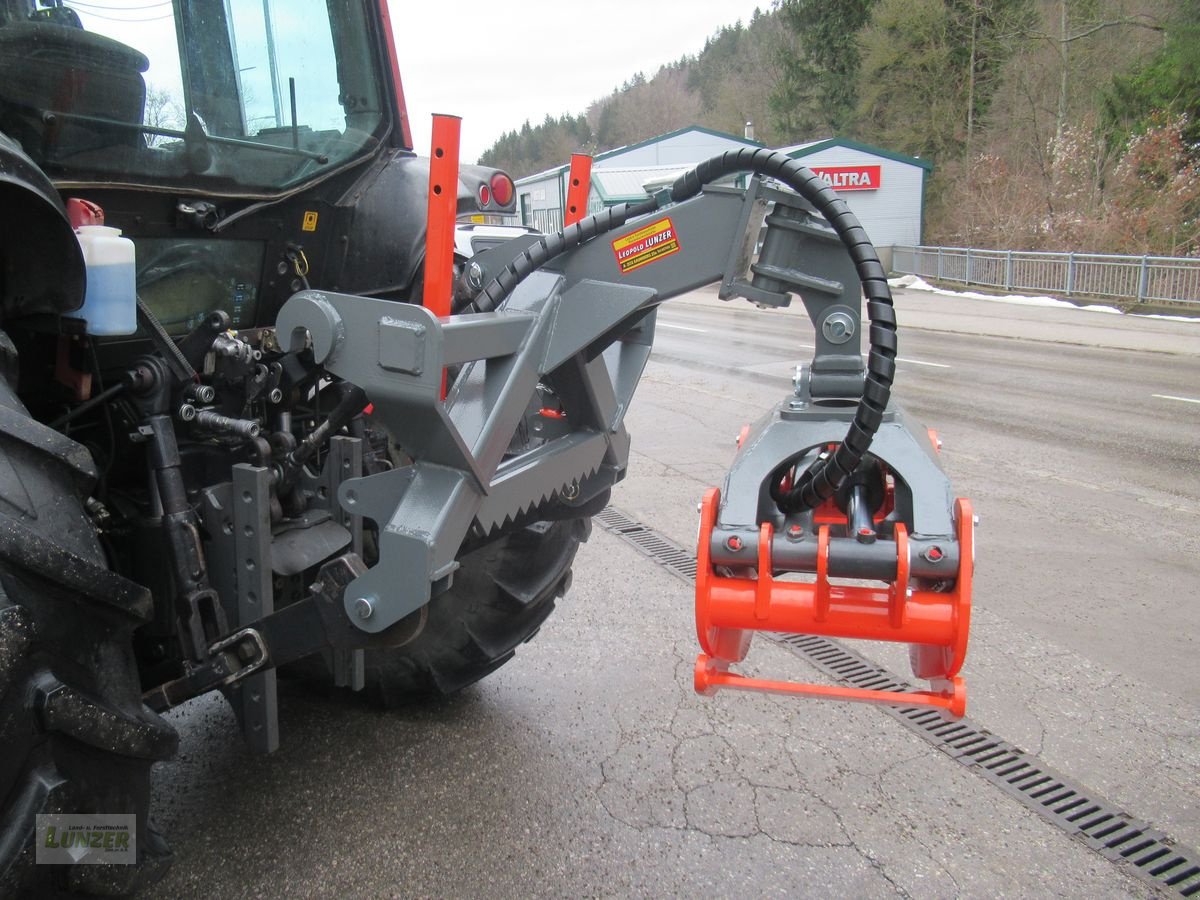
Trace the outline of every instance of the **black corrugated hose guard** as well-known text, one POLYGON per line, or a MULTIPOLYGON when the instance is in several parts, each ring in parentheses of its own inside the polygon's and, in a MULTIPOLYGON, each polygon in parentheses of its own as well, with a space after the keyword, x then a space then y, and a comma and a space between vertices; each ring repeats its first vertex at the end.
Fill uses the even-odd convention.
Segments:
MULTIPOLYGON (((824 456, 797 477, 792 487, 784 492, 777 483, 791 463, 777 471, 771 493, 784 513, 815 508, 835 493, 844 479, 858 467, 882 421, 894 379, 897 342, 894 307, 885 272, 864 229, 844 201, 812 171, 785 154, 764 149, 742 149, 711 158, 680 177, 671 188, 671 201, 681 202, 699 194, 704 185, 730 174, 747 171, 779 180, 812 204, 838 234, 856 267, 866 301, 870 323, 869 348, 863 392, 847 434, 835 451, 824 456)), ((513 260, 477 297, 472 305, 481 313, 498 308, 524 278, 549 261, 580 244, 624 225, 630 219, 656 210, 657 202, 652 199, 637 204, 616 206, 583 219, 555 234, 545 236, 513 260)))

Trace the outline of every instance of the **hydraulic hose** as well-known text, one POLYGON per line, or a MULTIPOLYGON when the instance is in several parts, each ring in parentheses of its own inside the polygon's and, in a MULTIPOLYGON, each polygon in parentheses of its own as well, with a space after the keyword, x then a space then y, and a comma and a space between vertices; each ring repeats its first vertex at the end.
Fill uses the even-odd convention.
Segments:
POLYGON ((653 211, 658 206, 655 200, 649 199, 636 204, 621 204, 584 218, 557 233, 543 236, 504 268, 476 297, 469 306, 480 312, 489 312, 497 309, 522 281, 541 266, 568 251, 600 235, 622 226, 630 219, 653 211))
POLYGON ((863 392, 848 432, 838 447, 799 475, 791 488, 785 491, 777 486, 791 462, 772 475, 772 495, 782 512, 789 513, 814 508, 834 495, 844 479, 857 469, 882 421, 894 379, 897 341, 894 307, 885 272, 864 229, 844 201, 813 172, 787 155, 764 149, 729 151, 706 161, 679 178, 672 187, 671 199, 679 203, 699 193, 704 185, 729 174, 748 171, 773 178, 789 186, 817 209, 838 234, 856 268, 866 300, 870 324, 869 348, 863 392))
MULTIPOLYGON (((730 174, 749 171, 776 179, 796 191, 829 222, 845 246, 857 270, 866 300, 870 325, 867 367, 862 396, 847 434, 836 450, 802 472, 786 492, 776 485, 785 472, 779 471, 773 475, 772 496, 785 514, 816 507, 835 494, 842 481, 858 467, 882 421, 894 379, 897 343, 894 307, 885 272, 866 233, 845 202, 812 171, 785 154, 763 149, 727 152, 704 162, 678 179, 671 188, 671 201, 681 202, 699 194, 704 185, 730 174)), ((654 211, 658 205, 653 198, 637 204, 616 206, 583 219, 560 232, 544 236, 505 267, 477 296, 471 305, 481 313, 497 309, 523 279, 544 264, 587 241, 622 226, 630 219, 654 211)))

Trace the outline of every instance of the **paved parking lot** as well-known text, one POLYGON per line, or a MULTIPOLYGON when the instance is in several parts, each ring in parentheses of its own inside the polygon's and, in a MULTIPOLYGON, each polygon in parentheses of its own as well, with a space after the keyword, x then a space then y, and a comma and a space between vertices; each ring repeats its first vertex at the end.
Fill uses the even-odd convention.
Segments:
MULTIPOLYGON (((507 666, 451 703, 381 715, 356 699, 313 697, 286 688, 281 701, 282 750, 270 758, 248 756, 222 701, 203 699, 172 714, 183 735, 180 759, 161 768, 156 815, 179 855, 163 892, 248 896, 712 895, 717 896, 1151 896, 1153 890, 1025 809, 876 709, 736 694, 699 698, 690 689, 695 646, 690 588, 599 527, 578 557, 574 587, 537 637, 507 666)), ((1191 847, 1200 846, 1200 667, 1196 667, 1196 591, 1200 576, 1200 404, 1154 397, 1200 397, 1200 325, 903 294, 897 300, 902 326, 897 399, 944 437, 943 463, 981 515, 973 640, 966 670, 974 719, 1191 847)), ((629 417, 635 452, 629 478, 614 492, 614 505, 685 547, 694 543, 697 499, 725 471, 738 428, 781 397, 810 326, 798 311, 761 312, 698 292, 663 309, 656 352, 629 417)), ((746 672, 810 681, 816 672, 796 655, 760 638, 746 672)), ((903 675, 904 653, 872 644, 867 654, 903 675)))

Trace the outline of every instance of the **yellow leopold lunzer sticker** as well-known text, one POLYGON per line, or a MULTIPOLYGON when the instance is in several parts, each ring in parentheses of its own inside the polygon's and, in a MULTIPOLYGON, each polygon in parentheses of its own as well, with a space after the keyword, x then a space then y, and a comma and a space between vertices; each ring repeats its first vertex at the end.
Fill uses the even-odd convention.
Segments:
POLYGON ((302 225, 303 232, 315 232, 317 228, 318 218, 318 212, 314 211, 306 211, 303 216, 302 225))
POLYGON ((612 246, 621 274, 628 274, 636 269, 666 257, 681 250, 676 230, 670 218, 663 218, 626 235, 612 241, 612 246))

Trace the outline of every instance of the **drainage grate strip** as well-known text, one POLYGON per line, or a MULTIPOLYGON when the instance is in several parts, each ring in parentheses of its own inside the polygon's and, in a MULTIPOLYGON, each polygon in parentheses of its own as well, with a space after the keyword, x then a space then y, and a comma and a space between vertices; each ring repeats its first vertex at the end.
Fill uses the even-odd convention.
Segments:
MULTIPOLYGON (((932 745, 987 780, 1054 825, 1139 878, 1159 888, 1168 888, 1185 897, 1200 897, 1200 853, 1177 845, 1170 838, 1084 787, 1046 766, 1042 761, 968 719, 946 722, 938 712, 924 708, 880 708, 932 745)), ((837 681, 889 691, 912 691, 913 685, 836 641, 816 635, 768 635, 837 681)), ((682 580, 693 583, 697 569, 694 555, 611 505, 594 517, 600 525, 682 580)))
MULTIPOLYGON (((1173 889, 1186 897, 1200 896, 1200 853, 1175 845, 1165 834, 1134 818, 1093 791, 1049 768, 1042 761, 966 718, 949 724, 936 712, 910 708, 884 708, 886 712, 958 762, 971 769, 1067 833, 1156 887, 1173 889)), ((855 652, 829 639, 780 635, 774 638, 836 679, 846 680, 836 667, 851 663, 865 665, 903 690, 913 689, 911 684, 874 665, 855 652), (823 646, 835 648, 837 653, 822 653, 823 646)))
POLYGON ((694 581, 697 569, 695 555, 668 540, 656 532, 612 506, 607 506, 593 518, 603 527, 633 546, 646 556, 675 576, 689 583, 694 581))

